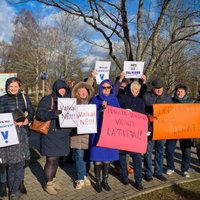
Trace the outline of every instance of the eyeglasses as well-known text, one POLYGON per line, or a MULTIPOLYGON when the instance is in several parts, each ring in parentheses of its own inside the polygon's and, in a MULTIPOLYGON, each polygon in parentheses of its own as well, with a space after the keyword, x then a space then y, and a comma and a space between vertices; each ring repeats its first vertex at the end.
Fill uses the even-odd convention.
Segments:
POLYGON ((106 89, 111 89, 111 86, 104 86, 101 88, 106 89))

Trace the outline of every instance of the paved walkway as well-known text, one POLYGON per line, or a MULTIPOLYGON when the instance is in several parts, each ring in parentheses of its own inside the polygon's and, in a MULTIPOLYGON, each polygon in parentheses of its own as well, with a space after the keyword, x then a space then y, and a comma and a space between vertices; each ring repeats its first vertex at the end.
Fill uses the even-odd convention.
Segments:
MULTIPOLYGON (((124 186, 120 181, 120 175, 116 175, 113 171, 113 166, 111 169, 111 174, 109 177, 109 183, 113 191, 108 192, 104 191, 101 193, 97 193, 94 188, 94 179, 92 170, 91 175, 92 185, 79 190, 74 189, 73 185, 73 181, 75 176, 75 165, 66 163, 64 167, 58 169, 57 176, 58 181, 62 184, 62 189, 57 196, 50 195, 43 191, 43 187, 45 183, 44 178, 43 171, 43 167, 45 162, 45 158, 41 157, 36 153, 39 148, 39 135, 35 133, 31 133, 30 140, 30 144, 32 149, 33 157, 32 161, 29 167, 26 168, 25 184, 28 190, 28 194, 23 196, 22 199, 33 200, 90 200, 96 199, 101 200, 105 199, 114 200, 127 200, 137 196, 141 194, 156 190, 157 189, 169 186, 175 183, 179 183, 187 181, 200 180, 200 167, 198 164, 195 148, 192 148, 192 154, 191 167, 189 172, 191 176, 190 178, 185 178, 181 176, 180 171, 180 156, 181 156, 179 147, 177 147, 176 152, 176 159, 175 157, 176 165, 176 170, 174 174, 170 176, 165 175, 169 179, 164 183, 155 178, 150 182, 143 181, 144 191, 138 191, 134 188, 133 183, 133 174, 129 175, 129 177, 131 184, 124 186)), ((5 200, 8 198, 3 198, 5 200)))

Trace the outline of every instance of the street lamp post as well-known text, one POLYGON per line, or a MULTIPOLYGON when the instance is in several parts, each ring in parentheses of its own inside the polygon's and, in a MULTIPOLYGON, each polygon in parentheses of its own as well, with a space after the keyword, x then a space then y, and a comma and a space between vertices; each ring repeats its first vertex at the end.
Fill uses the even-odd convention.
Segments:
POLYGON ((47 78, 48 77, 46 72, 45 71, 41 73, 42 85, 42 98, 44 96, 45 90, 44 92, 45 88, 44 86, 46 85, 44 83, 46 82, 44 82, 47 78))

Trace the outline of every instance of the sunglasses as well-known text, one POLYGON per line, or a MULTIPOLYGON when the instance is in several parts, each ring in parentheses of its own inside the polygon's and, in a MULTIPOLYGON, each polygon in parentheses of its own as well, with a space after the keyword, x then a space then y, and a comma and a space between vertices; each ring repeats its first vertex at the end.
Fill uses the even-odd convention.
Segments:
POLYGON ((104 86, 101 88, 106 89, 111 89, 111 86, 104 86))

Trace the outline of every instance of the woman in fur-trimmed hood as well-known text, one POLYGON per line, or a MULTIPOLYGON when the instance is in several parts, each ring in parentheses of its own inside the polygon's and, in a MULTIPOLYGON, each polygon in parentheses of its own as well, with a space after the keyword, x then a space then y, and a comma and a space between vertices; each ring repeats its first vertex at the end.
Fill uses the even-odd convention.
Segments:
MULTIPOLYGON (((84 134, 78 135, 77 133, 77 129, 73 129, 70 140, 71 144, 71 148, 73 149, 73 156, 75 160, 76 164, 76 169, 77 179, 75 183, 75 187, 76 189, 80 189, 84 186, 91 185, 89 178, 87 176, 87 171, 88 171, 87 167, 89 164, 88 154, 89 138, 89 134, 84 134)), ((79 82, 79 83, 75 85, 72 91, 72 97, 77 99, 77 104, 88 104, 94 93, 94 90, 92 86, 86 82, 79 82)))
POLYGON ((72 91, 72 97, 77 99, 77 104, 88 104, 88 103, 93 96, 94 94, 94 89, 91 85, 86 82, 81 82, 77 83, 74 87, 72 91), (81 88, 86 88, 86 89, 88 93, 87 97, 85 98, 80 98, 78 91, 81 88))

